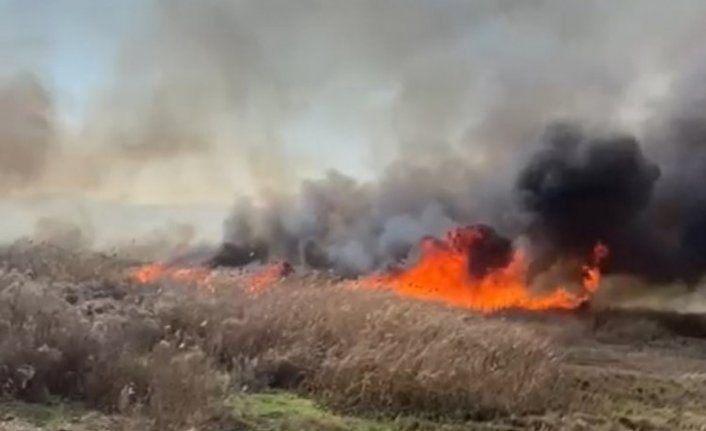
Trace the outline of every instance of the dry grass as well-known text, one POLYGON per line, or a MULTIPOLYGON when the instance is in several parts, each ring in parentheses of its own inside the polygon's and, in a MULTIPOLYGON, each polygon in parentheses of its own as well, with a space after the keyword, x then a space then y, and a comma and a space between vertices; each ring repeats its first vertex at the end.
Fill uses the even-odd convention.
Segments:
POLYGON ((560 393, 559 358, 549 340, 513 322, 490 319, 440 306, 408 300, 377 292, 357 292, 334 286, 322 286, 304 278, 273 287, 261 296, 250 298, 231 288, 212 294, 197 293, 188 300, 160 310, 158 314, 176 331, 184 342, 195 343, 238 373, 238 379, 243 385, 292 389, 305 392, 338 407, 357 410, 463 418, 472 418, 536 411, 558 402, 566 394, 560 393))
MULTIPOLYGON (((241 391, 237 399, 266 399, 270 389, 287 389, 334 410, 333 415, 349 412, 384 417, 380 420, 355 419, 363 430, 372 422, 385 429, 441 429, 439 423, 453 418, 460 430, 472 423, 486 430, 505 423, 509 428, 564 429, 563 425, 544 427, 544 417, 551 425, 561 418, 582 422, 585 414, 596 414, 595 428, 609 429, 653 410, 655 423, 681 419, 681 410, 703 411, 703 355, 706 345, 685 337, 703 337, 704 316, 609 310, 572 313, 506 313, 489 318, 434 304, 407 300, 381 292, 356 292, 326 278, 309 275, 292 277, 254 298, 239 287, 238 278, 215 279, 212 290, 167 282, 136 286, 125 274, 130 263, 90 253, 64 253, 56 247, 23 244, 0 251, 0 400, 22 400, 49 406, 59 398, 146 423, 156 430, 216 429, 247 429, 252 418, 224 412, 225 399, 241 391), (411 419, 409 428, 391 418, 411 419), (694 378, 679 375, 686 372, 696 373, 694 378), (672 348, 679 350, 681 356, 672 356, 672 348)), ((336 419, 293 415, 290 428, 351 429, 346 414, 336 419)), ((275 429, 267 414, 258 429, 275 429)))
POLYGON ((69 396, 81 391, 81 376, 86 372, 87 360, 95 349, 89 335, 90 327, 82 321, 78 311, 66 305, 48 286, 34 281, 18 273, 0 273, 0 381, 3 394, 33 401, 41 401, 57 391, 65 391, 69 396))
POLYGON ((72 250, 48 243, 35 243, 30 240, 21 240, 7 247, 0 248, 0 268, 7 270, 11 269, 29 276, 34 279, 59 282, 87 283, 98 286, 108 283, 113 283, 120 278, 121 272, 129 262, 118 259, 114 256, 91 252, 72 250))
POLYGON ((311 278, 294 278, 253 298, 229 281, 217 286, 216 293, 190 286, 161 283, 151 286, 134 286, 121 274, 122 263, 99 256, 79 254, 60 255, 55 248, 27 247, 4 253, 6 269, 0 273, 0 378, 2 395, 37 402, 52 396, 79 400, 107 411, 144 413, 151 417, 157 430, 186 429, 219 414, 218 404, 227 388, 249 391, 266 388, 284 388, 306 393, 330 405, 344 409, 396 415, 412 413, 429 417, 482 418, 538 411, 556 406, 569 395, 561 392, 558 357, 549 340, 518 323, 497 319, 490 319, 436 305, 406 300, 382 293, 357 292, 311 278))
MULTIPOLYGON (((144 302, 144 298, 132 298, 126 292, 116 295, 103 291, 110 280, 90 279, 90 271, 82 268, 80 254, 53 261, 42 254, 48 251, 52 257, 54 248, 40 249, 33 254, 23 250, 26 254, 14 253, 16 267, 0 272, 0 396, 32 402, 45 402, 55 397, 80 401, 109 412, 138 412, 148 414, 158 430, 175 430, 200 423, 218 412, 225 388, 222 374, 214 367, 210 358, 197 348, 181 349, 169 340, 166 332, 148 312, 134 304, 144 302), (36 273, 37 261, 49 265, 48 274, 36 273), (21 255, 30 256, 30 263, 18 259, 21 255), (55 274, 61 274, 60 281, 53 281, 55 274), (77 273, 71 273, 72 268, 81 268, 77 273)), ((123 289, 111 284, 108 290, 123 289)), ((113 267, 110 272, 112 277, 118 277, 113 267)))

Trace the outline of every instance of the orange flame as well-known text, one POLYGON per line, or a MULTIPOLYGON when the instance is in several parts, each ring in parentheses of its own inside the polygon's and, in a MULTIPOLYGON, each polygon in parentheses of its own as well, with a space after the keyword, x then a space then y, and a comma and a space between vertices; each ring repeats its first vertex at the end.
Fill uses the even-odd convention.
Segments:
MULTIPOLYGON (((131 275, 134 280, 143 284, 153 283, 162 280, 169 280, 182 283, 193 283, 201 286, 210 287, 210 281, 212 281, 212 273, 209 269, 202 267, 178 267, 161 264, 150 264, 141 266, 132 271, 131 275)), ((245 283, 248 291, 252 293, 260 293, 282 278, 290 274, 293 270, 291 266, 285 262, 268 265, 259 271, 250 274, 245 277, 245 283)))
POLYGON ((599 243, 595 248, 591 262, 584 266, 584 290, 576 294, 562 287, 558 287, 548 294, 534 296, 526 283, 526 267, 522 253, 515 252, 509 264, 503 268, 496 269, 481 278, 472 277, 468 269, 473 258, 474 245, 484 234, 481 230, 471 227, 450 231, 445 242, 432 239, 423 240, 421 258, 417 264, 406 270, 366 278, 358 285, 363 287, 389 289, 399 294, 417 299, 439 301, 450 305, 473 309, 487 313, 510 308, 533 310, 558 309, 574 309, 584 303, 598 287, 600 279, 599 263, 607 256, 608 248, 599 243))
POLYGON ((199 267, 188 268, 176 267, 160 264, 150 264, 139 267, 132 274, 135 280, 141 283, 151 283, 163 279, 167 279, 185 283, 195 283, 199 284, 207 281, 209 277, 210 273, 207 269, 199 267))
POLYGON ((288 275, 293 271, 292 267, 286 262, 279 262, 267 266, 262 270, 251 275, 247 282, 248 291, 254 294, 260 293, 276 282, 288 275))
POLYGON ((608 257, 609 249, 603 244, 599 242, 594 247, 591 262, 583 266, 583 283, 586 290, 591 293, 595 293, 598 289, 600 282, 601 273, 600 272, 600 265, 603 260, 608 257))
MULTIPOLYGON (((595 245, 591 258, 582 268, 583 287, 578 293, 559 286, 549 293, 538 295, 532 292, 526 281, 526 266, 524 257, 520 251, 515 251, 510 262, 503 268, 495 269, 482 277, 473 277, 469 271, 470 264, 474 258, 475 247, 486 233, 480 229, 469 227, 454 230, 448 233, 446 240, 427 239, 422 242, 421 258, 418 263, 408 269, 363 278, 354 283, 354 287, 389 289, 401 295, 417 299, 435 301, 488 313, 504 309, 544 310, 549 309, 574 309, 586 302, 599 288, 601 274, 600 265, 610 252, 601 242, 595 245)), ((141 283, 149 283, 164 279, 185 283, 194 283, 209 287, 211 279, 211 270, 202 267, 188 268, 175 267, 162 264, 150 264, 138 268, 132 272, 133 279, 141 283)), ((259 271, 245 276, 245 284, 250 294, 258 294, 294 271, 286 261, 269 265, 259 271)))

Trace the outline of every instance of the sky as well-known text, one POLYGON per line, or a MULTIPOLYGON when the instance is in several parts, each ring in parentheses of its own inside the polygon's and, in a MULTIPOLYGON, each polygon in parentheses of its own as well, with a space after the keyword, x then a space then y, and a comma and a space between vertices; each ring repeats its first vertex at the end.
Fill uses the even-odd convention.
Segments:
POLYGON ((80 121, 97 89, 107 81, 113 72, 114 61, 124 37, 139 26, 140 20, 145 18, 144 2, 136 0, 107 1, 103 0, 0 0, 1 33, 5 52, 16 61, 4 61, 6 67, 23 68, 41 76, 42 80, 52 89, 59 107, 59 111, 67 120, 75 123, 80 121))

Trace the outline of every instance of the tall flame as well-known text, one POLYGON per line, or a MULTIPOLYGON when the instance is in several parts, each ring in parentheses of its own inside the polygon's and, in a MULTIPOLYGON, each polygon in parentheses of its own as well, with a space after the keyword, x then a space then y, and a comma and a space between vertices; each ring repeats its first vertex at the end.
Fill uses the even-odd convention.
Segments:
POLYGON ((597 289, 600 281, 599 265, 608 253, 607 247, 602 244, 597 244, 592 257, 583 269, 583 291, 575 293, 559 286, 548 294, 538 295, 532 293, 526 281, 526 267, 524 258, 521 252, 515 251, 508 265, 493 270, 481 277, 473 277, 469 271, 469 266, 474 258, 474 245, 485 235, 482 230, 471 227, 458 229, 449 232, 445 241, 427 239, 423 241, 420 260, 415 265, 405 270, 364 278, 359 286, 370 288, 390 289, 398 294, 418 299, 438 301, 455 306, 473 309, 486 313, 506 309, 544 310, 549 309, 574 309, 586 302, 597 289))
POLYGON ((601 273, 600 272, 600 265, 603 260, 608 257, 609 249, 603 243, 597 243, 594 247, 591 261, 583 266, 583 283, 586 290, 591 293, 595 293, 598 289, 600 282, 601 273))

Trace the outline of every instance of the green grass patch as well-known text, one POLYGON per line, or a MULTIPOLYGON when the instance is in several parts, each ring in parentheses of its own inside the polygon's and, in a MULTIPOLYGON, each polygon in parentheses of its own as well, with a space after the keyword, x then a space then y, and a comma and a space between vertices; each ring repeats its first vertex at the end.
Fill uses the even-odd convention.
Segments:
POLYGON ((445 424, 408 417, 402 417, 394 419, 373 419, 341 415, 318 404, 314 401, 288 392, 270 392, 268 393, 242 394, 233 399, 232 404, 234 415, 246 425, 250 431, 411 431, 450 431, 497 430, 490 424, 471 423, 455 424, 449 423, 445 424))
POLYGON ((392 424, 378 421, 342 416, 323 408, 313 401, 290 393, 280 392, 265 393, 241 395, 234 399, 233 406, 235 414, 257 431, 294 430, 329 431, 393 431, 397 429, 392 424))
POLYGON ((240 407, 254 415, 260 417, 278 417, 297 416, 313 418, 321 418, 330 416, 332 415, 320 407, 313 401, 308 399, 302 398, 290 393, 262 393, 245 396, 238 399, 237 403, 240 407))
POLYGON ((81 418, 87 412, 82 405, 74 403, 67 403, 58 401, 45 404, 33 404, 13 401, 0 403, 0 419, 16 418, 41 428, 52 428, 61 423, 75 419, 81 418))

